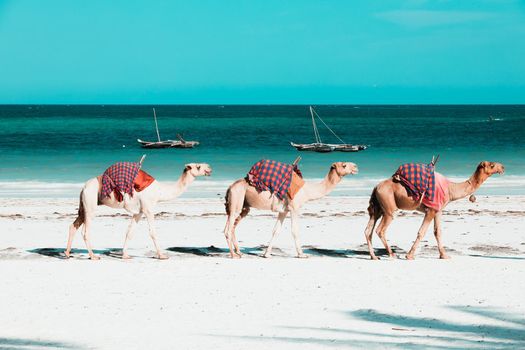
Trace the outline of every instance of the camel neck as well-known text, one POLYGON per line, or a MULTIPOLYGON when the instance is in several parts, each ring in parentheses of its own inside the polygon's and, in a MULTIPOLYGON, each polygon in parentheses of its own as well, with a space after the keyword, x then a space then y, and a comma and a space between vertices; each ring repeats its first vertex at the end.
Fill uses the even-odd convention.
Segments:
POLYGON ((187 188, 196 178, 187 171, 184 171, 177 181, 174 183, 168 183, 162 184, 161 189, 161 195, 160 200, 164 201, 171 200, 181 195, 187 188))
POLYGON ((341 181, 342 177, 338 175, 334 168, 330 170, 330 171, 320 183, 313 184, 309 184, 308 196, 308 200, 313 200, 321 198, 330 193, 337 185, 341 181))
POLYGON ((474 193, 482 184, 489 176, 483 175, 478 169, 470 178, 463 182, 459 183, 451 183, 449 186, 449 193, 450 201, 453 201, 464 198, 474 193))

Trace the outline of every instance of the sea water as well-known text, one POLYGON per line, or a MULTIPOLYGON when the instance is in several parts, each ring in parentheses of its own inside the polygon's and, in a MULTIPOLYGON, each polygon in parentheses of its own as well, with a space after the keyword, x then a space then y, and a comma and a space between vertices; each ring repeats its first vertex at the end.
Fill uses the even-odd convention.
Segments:
MULTIPOLYGON (((0 105, 0 197, 77 197, 82 184, 89 178, 99 175, 115 161, 138 161, 144 153, 147 157, 142 168, 160 181, 176 181, 187 162, 207 162, 213 167, 213 176, 198 179, 184 196, 191 197, 211 197, 224 196, 227 186, 236 179, 244 177, 252 164, 263 158, 292 163, 298 155, 302 157, 299 165, 306 179, 318 181, 324 177, 333 161, 350 161, 359 165, 359 174, 345 178, 332 195, 368 195, 377 182, 392 175, 400 164, 408 162, 430 162, 433 155, 440 155, 437 170, 453 180, 459 181, 468 178, 482 159, 505 164, 506 175, 495 175, 479 190, 479 194, 525 194, 525 105, 494 106, 490 105, 449 106, 377 105, 323 105, 315 107, 319 115, 345 142, 369 145, 367 150, 355 153, 330 153, 298 152, 289 143, 310 143, 315 140, 308 106, 258 105, 227 106, 163 105, 159 106, 97 105, 0 105), (157 140, 152 108, 156 108, 161 139, 175 139, 178 133, 188 140, 197 140, 201 144, 193 149, 142 149, 136 139, 157 140)), ((324 142, 335 143, 339 141, 318 121, 319 132, 324 142)))

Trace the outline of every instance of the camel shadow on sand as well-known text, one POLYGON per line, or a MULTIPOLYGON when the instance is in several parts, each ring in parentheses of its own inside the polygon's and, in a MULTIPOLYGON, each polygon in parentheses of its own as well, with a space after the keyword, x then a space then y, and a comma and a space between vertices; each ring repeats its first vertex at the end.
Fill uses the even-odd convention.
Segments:
MULTIPOLYGON (((319 248, 315 246, 304 246, 303 249, 305 253, 311 257, 353 258, 369 259, 369 254, 367 248, 349 249, 331 249, 319 248)), ((219 248, 212 245, 205 247, 175 247, 166 248, 167 251, 177 253, 181 255, 191 255, 201 257, 227 257, 230 251, 226 248, 219 248)), ((66 259, 64 252, 65 248, 54 248, 47 247, 28 250, 29 254, 30 253, 58 259, 66 259)), ((122 255, 122 248, 108 248, 106 249, 95 249, 94 254, 116 259, 121 259, 122 255)), ((263 245, 252 247, 242 247, 241 251, 244 255, 252 257, 262 257, 267 247, 263 245)), ((272 257, 284 258, 294 257, 293 252, 287 252, 275 246, 272 251, 272 257)), ((86 249, 72 249, 71 254, 71 258, 82 259, 88 259, 88 253, 86 249)), ((378 257, 388 257, 387 253, 385 249, 374 249, 378 257)), ((393 246, 392 249, 397 254, 405 254, 406 252, 399 247, 393 246)))
MULTIPOLYGON (((319 248, 315 246, 308 245, 303 247, 304 253, 312 257, 351 258, 356 258, 369 259, 369 253, 366 245, 357 249, 331 249, 319 248)), ((229 250, 226 248, 219 248, 212 245, 207 247, 170 247, 166 249, 168 251, 183 254, 188 254, 203 257, 224 257, 229 255, 229 250)), ((262 245, 252 247, 241 247, 241 251, 244 255, 256 257, 262 257, 267 247, 268 246, 262 245)), ((290 258, 294 257, 293 251, 287 252, 275 246, 272 250, 272 256, 275 257, 290 258)), ((389 258, 386 249, 375 249, 376 256, 389 258)), ((394 245, 392 248, 397 255, 406 254, 406 251, 394 245)))
POLYGON ((74 344, 54 341, 37 340, 16 338, 12 338, 0 337, 0 349, 57 349, 85 349, 85 348, 74 344))
MULTIPOLYGON (((345 258, 349 258, 370 259, 368 248, 366 245, 362 245, 355 249, 330 249, 320 248, 313 246, 304 246, 304 252, 309 255, 316 257, 324 257, 345 258)), ((374 250, 376 255, 380 258, 384 257, 388 259, 388 254, 385 248, 375 248, 374 250)), ((406 254, 406 251, 396 246, 391 246, 393 252, 399 255, 406 254)))
MULTIPOLYGON (((303 247, 304 252, 311 257, 321 257, 341 258, 370 259, 368 249, 365 244, 354 249, 330 249, 315 247, 317 246, 308 245, 303 247)), ((226 248, 219 248, 212 245, 205 247, 170 247, 165 250, 183 255, 192 255, 202 257, 227 257, 230 251, 226 248)), ((27 252, 57 259, 66 259, 64 252, 65 248, 47 248, 37 248, 29 250, 27 252)), ((95 254, 111 258, 118 259, 122 258, 122 248, 108 248, 104 249, 93 250, 95 254)), ((242 247, 241 251, 244 255, 254 257, 262 257, 266 248, 265 244, 253 247, 242 247)), ((475 258, 506 259, 525 260, 524 256, 502 256, 471 254, 467 255, 475 258)), ((287 252, 275 246, 272 251, 272 256, 285 258, 294 256, 293 252, 287 252)), ((72 249, 71 256, 78 259, 88 259, 88 253, 86 249, 72 249)), ((387 259, 389 258, 386 250, 382 248, 374 248, 376 255, 381 259, 387 259)), ((396 246, 392 246, 392 250, 400 257, 404 256, 407 252, 403 249, 396 246)), ((434 257, 435 253, 434 249, 422 250, 420 256, 434 257)), ((154 258, 154 252, 149 252, 151 253, 143 258, 154 258)), ((450 251, 456 255, 461 254, 452 249, 450 251)))
POLYGON ((357 348, 428 349, 438 350, 450 349, 454 350, 467 349, 520 349, 525 348, 525 321, 521 315, 488 308, 461 306, 452 306, 447 309, 479 318, 476 324, 459 322, 441 319, 436 317, 431 318, 406 316, 384 313, 371 309, 356 310, 344 313, 353 321, 363 322, 365 327, 359 327, 363 331, 353 329, 355 323, 347 328, 327 327, 311 327, 289 326, 281 327, 283 336, 263 336, 259 335, 241 336, 227 336, 230 337, 256 341, 283 342, 314 346, 357 348))
POLYGON ((497 259, 517 260, 525 260, 525 257, 521 256, 497 256, 487 255, 473 254, 469 254, 470 257, 480 258, 497 259))
MULTIPOLYGON (((63 248, 37 248, 28 250, 29 253, 38 254, 43 256, 66 260, 67 259, 64 253, 65 249, 63 248)), ((122 256, 122 248, 108 248, 106 249, 93 249, 94 254, 99 255, 106 256, 112 258, 120 259, 122 256)), ((82 259, 89 259, 87 249, 71 249, 71 258, 82 259)))
MULTIPOLYGON (((211 257, 224 257, 229 256, 229 250, 226 248, 219 248, 212 245, 207 247, 170 247, 165 250, 181 254, 189 254, 198 256, 211 257)), ((259 245, 261 246, 249 247, 241 247, 241 253, 245 255, 250 256, 258 257, 262 256, 266 248, 266 246, 259 245)), ((274 248, 273 251, 274 255, 279 256, 286 256, 285 252, 278 248, 274 248)))

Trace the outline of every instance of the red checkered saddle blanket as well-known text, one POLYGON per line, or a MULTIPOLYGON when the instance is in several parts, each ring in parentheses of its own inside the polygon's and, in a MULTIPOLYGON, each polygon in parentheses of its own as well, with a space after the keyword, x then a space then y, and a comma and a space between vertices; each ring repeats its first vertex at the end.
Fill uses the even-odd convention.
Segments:
POLYGON ((263 159, 253 165, 245 178, 248 183, 256 188, 257 192, 268 191, 277 196, 281 200, 284 198, 292 182, 292 174, 295 173, 302 178, 302 175, 300 171, 296 166, 272 160, 263 159))
POLYGON ((118 162, 106 169, 102 176, 101 197, 103 198, 110 197, 111 193, 115 193, 115 197, 120 203, 123 199, 123 194, 127 192, 132 198, 134 190, 140 192, 149 186, 155 179, 140 169, 142 163, 128 162, 118 162))
POLYGON ((404 185, 408 193, 414 200, 419 201, 424 194, 424 199, 431 202, 434 200, 435 190, 435 182, 434 165, 430 164, 412 163, 408 163, 400 166, 394 174, 393 177, 404 185))

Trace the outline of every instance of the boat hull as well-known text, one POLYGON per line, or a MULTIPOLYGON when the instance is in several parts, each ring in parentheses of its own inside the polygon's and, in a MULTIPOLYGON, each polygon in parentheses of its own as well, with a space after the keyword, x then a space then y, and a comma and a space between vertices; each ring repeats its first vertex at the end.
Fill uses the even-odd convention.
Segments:
POLYGON ((304 144, 296 144, 292 142, 291 141, 291 145, 300 151, 312 151, 316 152, 325 153, 334 151, 334 147, 329 145, 320 143, 304 144))
POLYGON ((312 144, 296 144, 291 141, 291 145, 299 151, 312 151, 322 153, 326 153, 335 151, 344 152, 356 152, 367 149, 367 146, 365 145, 338 144, 310 143, 312 144))
POLYGON ((200 143, 196 141, 182 141, 176 140, 154 141, 144 141, 139 139, 137 140, 143 149, 144 148, 156 149, 163 148, 193 148, 200 143))

